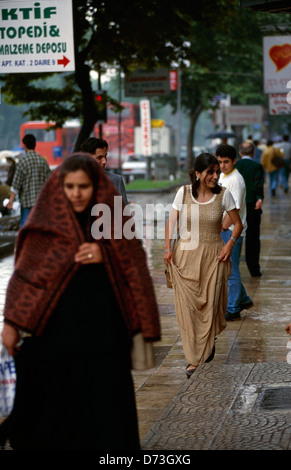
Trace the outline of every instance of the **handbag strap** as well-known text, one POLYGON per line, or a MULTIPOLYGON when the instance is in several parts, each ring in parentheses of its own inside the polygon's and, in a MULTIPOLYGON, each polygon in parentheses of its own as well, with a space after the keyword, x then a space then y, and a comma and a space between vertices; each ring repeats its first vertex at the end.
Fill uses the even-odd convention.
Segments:
MULTIPOLYGON (((180 225, 179 221, 180 217, 180 212, 179 212, 177 220, 177 236, 172 243, 172 251, 174 251, 175 246, 177 243, 180 237, 179 234, 180 225)), ((184 204, 186 195, 187 187, 186 185, 183 185, 183 192, 182 205, 184 204)))

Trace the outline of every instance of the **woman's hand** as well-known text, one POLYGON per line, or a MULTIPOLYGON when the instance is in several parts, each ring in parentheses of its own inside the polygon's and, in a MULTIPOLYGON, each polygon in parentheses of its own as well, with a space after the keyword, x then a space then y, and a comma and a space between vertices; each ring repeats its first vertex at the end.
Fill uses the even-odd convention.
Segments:
POLYGON ((91 243, 84 243, 80 245, 78 251, 75 256, 75 262, 83 264, 102 263, 103 261, 103 256, 99 245, 95 242, 91 243))
POLYGON ((2 340, 3 344, 7 349, 10 355, 13 356, 18 352, 20 348, 18 344, 20 341, 20 336, 18 330, 14 327, 8 324, 4 323, 4 325, 1 336, 2 336, 2 340))
POLYGON ((173 259, 173 252, 170 250, 166 250, 164 253, 164 261, 165 265, 168 265, 173 259))
POLYGON ((229 241, 223 248, 220 253, 218 257, 218 260, 224 262, 226 262, 231 256, 233 247, 234 246, 233 243, 232 241, 229 241), (232 243, 233 246, 231 246, 231 242, 232 243))

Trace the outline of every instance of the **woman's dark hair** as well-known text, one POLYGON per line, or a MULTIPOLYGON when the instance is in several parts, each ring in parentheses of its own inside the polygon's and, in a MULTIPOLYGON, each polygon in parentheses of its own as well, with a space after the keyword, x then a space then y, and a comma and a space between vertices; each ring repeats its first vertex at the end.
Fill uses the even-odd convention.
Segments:
MULTIPOLYGON (((196 157, 194 164, 194 168, 188 172, 189 174, 192 185, 192 192, 194 198, 198 196, 197 190, 200 184, 200 180, 196 178, 196 171, 200 173, 207 169, 209 174, 215 166, 219 167, 219 163, 216 157, 209 153, 203 153, 196 157)), ((217 184, 211 191, 215 194, 221 193, 222 187, 217 184)))
POLYGON ((93 157, 87 154, 83 153, 76 153, 71 155, 71 156, 64 160, 60 167, 60 175, 61 183, 63 184, 64 179, 67 174, 71 172, 76 172, 74 171, 82 170, 86 173, 92 182, 94 188, 94 192, 96 192, 98 184, 100 167, 96 161, 93 157))

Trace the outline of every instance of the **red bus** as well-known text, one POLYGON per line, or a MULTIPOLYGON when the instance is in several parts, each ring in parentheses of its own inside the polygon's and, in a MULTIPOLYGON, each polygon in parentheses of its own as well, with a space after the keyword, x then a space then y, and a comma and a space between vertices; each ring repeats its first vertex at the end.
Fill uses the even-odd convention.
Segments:
MULTIPOLYGON (((80 121, 67 121, 62 128, 52 129, 53 123, 48 124, 44 121, 31 121, 23 123, 20 128, 20 146, 23 147, 22 138, 27 134, 32 133, 36 138, 37 142, 36 147, 36 151, 46 158, 51 168, 58 166, 62 160, 72 153, 80 128, 80 121)), ((121 114, 120 139, 120 147, 122 162, 129 155, 134 154, 134 127, 140 125, 139 105, 124 102, 120 104, 124 107, 121 114)), ((102 125, 102 138, 108 141, 109 147, 107 168, 118 168, 119 164, 119 115, 109 107, 107 111, 107 123, 102 125)), ((96 137, 99 137, 99 126, 96 125, 92 134, 96 137)))
POLYGON ((67 157, 73 150, 75 141, 79 132, 80 125, 78 121, 68 121, 62 128, 54 129, 52 127, 54 123, 49 124, 44 121, 30 121, 22 124, 20 128, 20 144, 23 148, 22 139, 26 134, 33 134, 36 138, 36 151, 47 159, 49 165, 52 169, 61 163, 62 159, 67 157))
MULTIPOLYGON (((120 135, 120 151, 122 162, 125 161, 128 156, 134 154, 134 129, 136 126, 140 126, 140 109, 139 105, 126 102, 120 102, 124 109, 121 111, 120 135)), ((102 137, 109 143, 108 162, 107 166, 110 168, 118 168, 119 164, 119 114, 114 112, 109 106, 107 112, 107 123, 102 126, 102 137)), ((97 138, 99 135, 98 130, 98 126, 95 126, 94 134, 97 138)))

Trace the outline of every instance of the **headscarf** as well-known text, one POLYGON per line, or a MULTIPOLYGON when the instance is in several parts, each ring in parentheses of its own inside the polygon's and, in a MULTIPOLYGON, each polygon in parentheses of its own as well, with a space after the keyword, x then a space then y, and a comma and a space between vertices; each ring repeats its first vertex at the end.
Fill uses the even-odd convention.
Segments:
MULTIPOLYGON (((95 241, 89 231, 84 235, 76 216, 64 192, 61 179, 61 167, 53 171, 44 186, 25 224, 18 234, 15 255, 15 268, 8 285, 4 313, 4 321, 22 330, 37 336, 41 335, 62 294, 81 265, 73 260, 80 245, 86 241, 95 241)), ((93 204, 104 204, 109 206, 111 223, 104 223, 104 237, 98 241, 103 255, 105 266, 127 326, 130 336, 142 331, 145 340, 154 341, 160 339, 160 328, 158 308, 151 277, 147 265, 146 255, 140 240, 136 238, 128 239, 123 235, 121 239, 114 238, 114 196, 120 196, 115 187, 104 171, 91 156, 85 155, 97 166, 98 182, 93 198, 93 204)), ((123 226, 130 217, 123 214, 119 216, 123 226)), ((94 216, 91 220, 92 224, 98 217, 94 216)))

